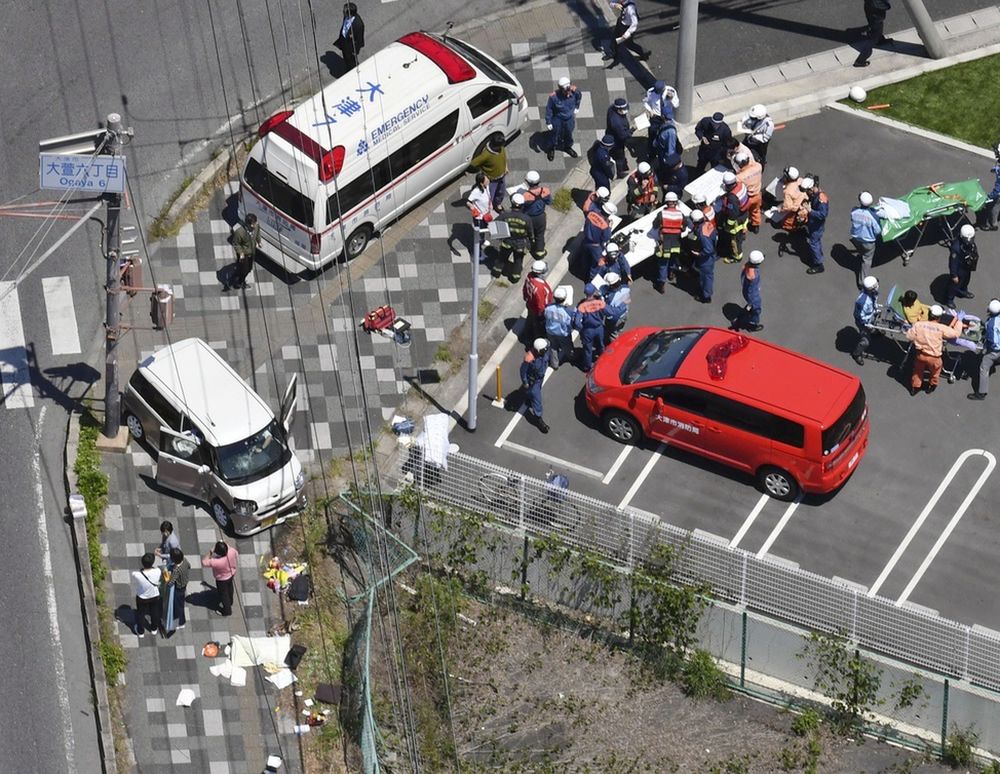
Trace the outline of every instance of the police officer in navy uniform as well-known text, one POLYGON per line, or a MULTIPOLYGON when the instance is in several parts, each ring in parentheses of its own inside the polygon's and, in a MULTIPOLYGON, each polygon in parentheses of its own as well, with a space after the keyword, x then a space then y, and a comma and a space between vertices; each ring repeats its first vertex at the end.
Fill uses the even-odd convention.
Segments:
POLYGON ((564 76, 559 79, 556 90, 550 93, 546 106, 545 121, 549 134, 548 147, 546 153, 548 161, 553 161, 555 150, 562 150, 573 159, 579 155, 573 147, 573 133, 575 126, 575 117, 580 109, 582 94, 571 82, 569 78, 564 76))
POLYGON ((547 353, 549 346, 548 340, 544 338, 535 338, 531 349, 525 354, 519 373, 525 402, 527 409, 526 415, 538 428, 543 433, 549 433, 549 427, 543 418, 542 393, 543 380, 549 363, 549 357, 547 353))
POLYGON ((732 136, 731 129, 724 120, 724 113, 716 112, 711 116, 706 116, 699 120, 695 127, 695 134, 699 142, 696 170, 696 174, 701 175, 708 166, 715 166, 724 160, 728 143, 732 136))
POLYGON ((548 254, 545 246, 546 214, 546 206, 552 204, 552 196, 549 188, 540 184, 540 176, 537 171, 531 170, 525 176, 525 182, 527 189, 521 192, 525 203, 523 210, 524 214, 532 221, 533 233, 532 253, 534 258, 539 259, 543 258, 548 254))
POLYGON ((741 289, 746 305, 732 327, 736 329, 742 324, 746 329, 752 332, 758 332, 764 328, 760 321, 762 310, 762 300, 760 288, 761 282, 761 266, 764 260, 764 254, 759 250, 752 250, 741 273, 741 289))
POLYGON ((664 194, 672 192, 679 197, 683 195, 684 189, 690 181, 690 175, 679 153, 666 157, 658 173, 659 183, 664 194))
POLYGON ((364 22, 358 13, 356 4, 348 1, 343 8, 343 19, 339 36, 334 44, 341 52, 344 62, 346 72, 356 68, 359 54, 365 43, 364 36, 364 22))
POLYGON ((949 254, 949 281, 946 292, 946 303, 953 308, 955 297, 974 299, 974 294, 968 290, 971 274, 978 266, 979 253, 975 240, 975 228, 970 224, 965 224, 961 227, 959 236, 952 241, 949 254))
POLYGON ((614 144, 614 138, 607 133, 600 140, 595 142, 590 151, 590 173, 595 182, 595 187, 605 187, 610 189, 613 181, 616 176, 616 165, 611 156, 611 150, 614 144))
POLYGON ((606 135, 610 135, 614 139, 614 143, 611 149, 610 154, 616 165, 617 178, 624 178, 628 175, 629 169, 626 153, 626 146, 633 133, 628 114, 628 102, 623 98, 617 98, 608 109, 606 119, 606 135))
POLYGON ((619 62, 620 47, 623 46, 629 50, 641 61, 648 60, 652 52, 642 47, 635 39, 638 26, 638 17, 634 0, 622 0, 622 2, 611 2, 612 9, 617 8, 619 14, 614 27, 613 38, 610 44, 611 52, 602 58, 606 61, 610 60, 608 68, 616 66, 619 62))

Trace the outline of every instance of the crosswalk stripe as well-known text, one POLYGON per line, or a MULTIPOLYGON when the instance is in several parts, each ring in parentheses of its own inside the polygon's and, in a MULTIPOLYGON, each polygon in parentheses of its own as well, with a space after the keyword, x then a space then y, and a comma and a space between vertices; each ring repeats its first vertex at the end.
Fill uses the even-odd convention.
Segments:
POLYGON ((0 400, 7 409, 33 407, 34 403, 23 327, 21 319, 18 293, 13 282, 0 282, 0 383, 2 389, 0 400))
POLYGON ((53 355, 77 354, 81 352, 79 336, 69 275, 43 278, 42 283, 53 355))

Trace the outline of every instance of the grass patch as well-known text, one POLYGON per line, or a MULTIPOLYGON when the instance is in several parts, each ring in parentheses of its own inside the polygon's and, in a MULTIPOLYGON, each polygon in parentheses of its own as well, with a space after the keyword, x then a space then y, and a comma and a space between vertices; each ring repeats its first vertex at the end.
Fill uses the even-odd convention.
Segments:
POLYGON ((876 112, 881 115, 957 138, 973 145, 986 148, 993 147, 1000 137, 997 117, 1000 113, 1000 55, 993 55, 921 75, 912 79, 869 91, 866 103, 859 104, 846 99, 843 103, 864 111, 865 105, 887 104, 891 107, 876 112))
POLYGON ((492 315, 496 309, 496 305, 488 300, 481 300, 479 305, 478 314, 480 322, 486 322, 492 315))
POLYGON ((566 188, 560 188, 554 193, 552 207, 558 211, 565 213, 570 211, 574 206, 571 190, 566 188))

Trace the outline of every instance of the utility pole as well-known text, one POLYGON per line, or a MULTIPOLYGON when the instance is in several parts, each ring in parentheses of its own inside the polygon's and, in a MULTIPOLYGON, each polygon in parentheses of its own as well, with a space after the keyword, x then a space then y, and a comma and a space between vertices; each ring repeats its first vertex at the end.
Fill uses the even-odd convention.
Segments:
POLYGON ((471 262, 472 299, 471 314, 470 350, 468 374, 468 413, 466 427, 468 431, 473 432, 477 429, 477 385, 479 356, 478 351, 479 280, 480 262, 480 246, 481 230, 474 217, 473 222, 473 240, 471 262))
POLYGON ((947 47, 928 12, 922 0, 903 0, 920 36, 928 52, 933 59, 940 59, 947 56, 947 47))
MULTIPOLYGON (((121 246, 120 215, 122 195, 118 192, 105 194, 106 210, 106 316, 105 415, 103 435, 108 438, 116 437, 120 428, 120 397, 118 383, 117 345, 120 320, 119 302, 120 298, 120 260, 121 246)), ((120 113, 110 113, 107 117, 107 142, 105 147, 114 158, 122 156, 124 130, 120 113)))
POLYGON ((675 83, 680 100, 677 116, 680 123, 690 123, 693 119, 693 107, 695 80, 695 65, 699 0, 681 0, 675 83))

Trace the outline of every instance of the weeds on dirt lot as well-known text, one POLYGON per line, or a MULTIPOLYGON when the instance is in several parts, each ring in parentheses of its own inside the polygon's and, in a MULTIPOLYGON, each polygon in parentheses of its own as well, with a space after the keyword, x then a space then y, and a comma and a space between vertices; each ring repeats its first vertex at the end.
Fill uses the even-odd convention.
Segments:
POLYGON ((969 768, 975 765, 976 759, 974 750, 979 740, 979 735, 972 726, 961 728, 954 723, 942 749, 942 760, 954 768, 969 768))
POLYGON ((715 659, 708 651, 697 649, 689 656, 680 669, 679 681, 682 689, 687 696, 694 698, 710 698, 721 701, 728 699, 731 694, 726 675, 718 665, 715 659))

